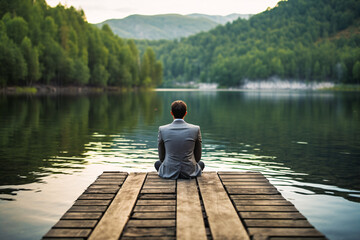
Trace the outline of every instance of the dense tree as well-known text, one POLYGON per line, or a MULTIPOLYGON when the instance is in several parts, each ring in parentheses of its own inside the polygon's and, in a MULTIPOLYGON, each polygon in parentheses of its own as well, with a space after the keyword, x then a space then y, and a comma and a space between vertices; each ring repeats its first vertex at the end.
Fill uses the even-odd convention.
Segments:
POLYGON ((164 86, 174 81, 181 82, 195 81, 216 82, 224 86, 239 86, 246 80, 265 80, 275 76, 287 80, 296 79, 310 81, 333 81, 345 83, 358 83, 353 73, 353 67, 356 61, 360 61, 360 35, 358 29, 360 18, 360 0, 344 0, 340 2, 335 0, 290 0, 286 1, 280 1, 276 7, 251 17, 249 20, 239 19, 224 26, 220 26, 208 32, 199 34, 177 41, 137 41, 139 48, 144 52, 147 46, 151 46, 164 65, 164 86))
POLYGON ((162 79, 162 67, 160 62, 156 60, 155 54, 153 50, 151 48, 147 48, 144 54, 142 59, 140 69, 141 67, 140 74, 141 82, 147 86, 155 85, 155 86, 161 83, 162 79))
POLYGON ((41 75, 39 62, 38 53, 37 49, 32 47, 31 40, 27 37, 25 37, 22 41, 21 46, 22 52, 27 65, 27 76, 26 83, 30 85, 34 82, 38 81, 40 79, 41 75))
POLYGON ((358 83, 360 82, 360 61, 356 61, 356 62, 353 67, 353 76, 354 80, 358 83))
POLYGON ((49 7, 44 0, 16 0, 10 1, 0 0, 0 86, 13 85, 31 85, 35 83, 62 85, 80 85, 105 86, 109 85, 127 87, 155 86, 161 83, 162 71, 161 65, 156 59, 154 52, 150 50, 145 53, 143 59, 147 59, 147 68, 146 75, 142 74, 140 82, 140 61, 139 52, 133 41, 125 41, 115 35, 107 24, 100 30, 86 22, 84 12, 71 7, 69 8, 59 5, 54 8, 49 7))
POLYGON ((26 62, 22 54, 20 49, 12 40, 7 37, 5 24, 2 22, 0 22, 0 81, 0 86, 4 86, 8 84, 8 83, 13 84, 22 84, 27 74, 27 69, 26 62))

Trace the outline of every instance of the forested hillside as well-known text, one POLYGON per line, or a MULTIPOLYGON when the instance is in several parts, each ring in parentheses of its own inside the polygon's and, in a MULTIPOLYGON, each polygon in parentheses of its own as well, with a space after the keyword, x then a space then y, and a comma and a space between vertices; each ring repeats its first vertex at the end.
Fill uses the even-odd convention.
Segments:
POLYGON ((101 27, 105 24, 109 25, 115 34, 123 38, 140 39, 148 39, 152 40, 163 39, 178 39, 182 37, 186 37, 200 32, 209 30, 216 27, 218 23, 209 19, 203 18, 198 18, 180 15, 178 14, 165 14, 163 15, 146 16, 144 15, 132 15, 122 19, 113 19, 107 20, 102 23, 97 24, 97 26, 101 27))
POLYGON ((162 14, 160 15, 131 15, 122 19, 110 19, 95 25, 100 28, 105 24, 109 25, 115 34, 123 38, 140 39, 154 40, 165 39, 171 40, 189 36, 204 31, 208 31, 214 28, 220 24, 224 24, 233 21, 240 17, 243 18, 249 18, 251 14, 232 14, 225 16, 216 15, 194 14, 185 15, 175 14, 162 14))
POLYGON ((32 85, 36 83, 60 85, 86 85, 97 86, 146 87, 158 85, 162 78, 162 66, 156 59, 153 50, 148 48, 141 58, 133 41, 125 41, 114 35, 108 25, 104 25, 101 30, 87 23, 83 10, 77 10, 72 7, 68 8, 60 5, 54 8, 49 7, 44 0, 0 0, 0 86, 19 85, 32 85))
POLYGON ((279 2, 277 7, 256 15, 247 20, 240 19, 230 24, 220 26, 209 32, 203 33, 178 41, 163 41, 140 43, 153 46, 156 53, 164 64, 164 75, 165 87, 175 81, 180 82, 196 81, 207 82, 216 82, 223 86, 239 86, 246 80, 264 80, 274 77, 290 80, 321 81, 331 81, 343 83, 360 83, 360 1, 356 0, 289 0, 279 2))

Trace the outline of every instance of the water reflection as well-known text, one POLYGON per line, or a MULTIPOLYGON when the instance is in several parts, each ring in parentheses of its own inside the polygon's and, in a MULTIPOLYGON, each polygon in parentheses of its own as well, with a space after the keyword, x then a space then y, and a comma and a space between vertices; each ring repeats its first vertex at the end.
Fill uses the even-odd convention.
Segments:
MULTIPOLYGON (((339 224, 334 222, 323 224, 330 214, 325 209, 332 207, 332 203, 342 199, 342 204, 335 209, 338 214, 347 209, 359 210, 360 194, 360 113, 360 97, 356 95, 346 94, 283 91, 279 92, 239 92, 163 91, 154 92, 80 96, 41 96, 37 97, 15 96, 0 96, 0 213, 0 231, 6 229, 5 219, 12 215, 4 209, 18 207, 25 209, 29 212, 40 203, 48 208, 56 208, 50 217, 42 210, 39 216, 39 233, 44 233, 61 215, 72 202, 95 177, 103 170, 140 171, 152 171, 154 162, 157 158, 157 126, 171 122, 169 105, 174 100, 183 98, 189 105, 187 121, 201 126, 203 137, 203 159, 206 164, 206 170, 249 170, 262 172, 280 189, 286 198, 292 200, 295 204, 312 222, 329 236, 334 238, 342 232, 339 228, 334 234, 326 226, 344 225, 345 220, 339 224), (320 215, 317 211, 320 207, 309 200, 327 198, 320 215), (66 189, 66 182, 72 185, 72 189, 66 189), (39 196, 49 201, 39 201, 39 196), (56 196, 60 193, 66 192, 62 197, 56 196)), ((354 230, 347 233, 349 238, 355 234, 354 230)), ((349 219, 357 219, 355 212, 349 219)), ((30 224, 24 223, 27 229, 30 224)))
MULTIPOLYGON (((1 110, 0 145, 1 170, 0 181, 1 185, 19 185, 40 181, 42 177, 52 174, 69 173, 69 169, 82 169, 87 164, 118 164, 127 169, 151 169, 153 161, 157 158, 156 145, 157 126, 170 122, 169 105, 174 99, 183 99, 189 103, 189 114, 187 120, 201 126, 204 137, 204 159, 207 163, 207 169, 232 169, 260 171, 274 178, 287 175, 300 181, 336 186, 342 189, 360 190, 360 169, 358 161, 360 157, 359 140, 359 96, 336 95, 331 93, 295 92, 284 91, 280 92, 195 92, 174 92, 127 93, 116 95, 66 96, 45 96, 37 97, 15 96, 2 96, 0 103, 1 110)), ((354 201, 359 201, 355 191, 346 195, 338 191, 330 194, 337 194, 354 201)), ((326 193, 323 187, 312 189, 318 193, 326 193)), ((10 190, 1 190, 2 195, 10 190)))

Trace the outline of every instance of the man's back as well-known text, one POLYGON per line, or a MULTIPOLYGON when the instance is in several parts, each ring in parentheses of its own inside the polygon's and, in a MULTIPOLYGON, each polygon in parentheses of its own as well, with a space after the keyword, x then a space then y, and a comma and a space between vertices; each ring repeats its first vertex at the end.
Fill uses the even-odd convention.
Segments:
POLYGON ((159 169, 159 176, 165 178, 187 178, 199 176, 201 175, 201 167, 197 163, 201 157, 201 136, 200 127, 195 125, 189 124, 181 119, 176 119, 170 124, 159 127, 158 145, 159 157, 162 163, 159 169))

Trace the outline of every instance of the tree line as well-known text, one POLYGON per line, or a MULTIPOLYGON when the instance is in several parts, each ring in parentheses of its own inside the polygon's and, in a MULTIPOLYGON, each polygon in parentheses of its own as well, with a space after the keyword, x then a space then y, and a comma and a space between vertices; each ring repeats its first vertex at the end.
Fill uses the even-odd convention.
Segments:
POLYGON ((124 40, 113 34, 109 26, 105 24, 100 30, 87 22, 83 10, 78 10, 73 7, 68 8, 59 4, 53 8, 48 6, 45 0, 0 0, 0 87, 15 85, 51 84, 60 86, 65 85, 115 86, 126 87, 151 87, 160 84, 162 80, 162 64, 157 60, 154 51, 148 47, 141 56, 133 40, 124 40))
POLYGON ((248 20, 239 19, 232 23, 217 27, 213 30, 179 40, 169 41, 138 41, 137 45, 141 49, 151 45, 163 64, 164 68, 164 86, 173 84, 175 82, 216 82, 223 86, 240 86, 245 80, 265 80, 275 76, 281 79, 292 79, 308 81, 333 81, 339 83, 360 83, 360 36, 359 32, 360 16, 360 1, 354 0, 344 0, 340 2, 335 0, 289 0, 287 1, 280 1, 276 7, 265 11, 252 17, 248 20))

